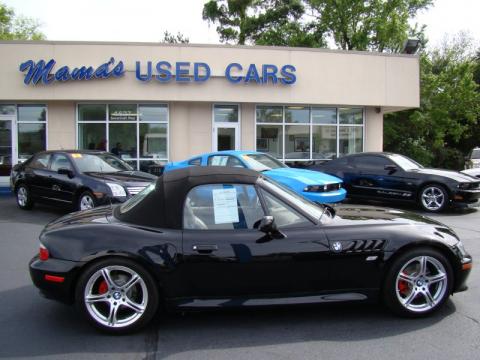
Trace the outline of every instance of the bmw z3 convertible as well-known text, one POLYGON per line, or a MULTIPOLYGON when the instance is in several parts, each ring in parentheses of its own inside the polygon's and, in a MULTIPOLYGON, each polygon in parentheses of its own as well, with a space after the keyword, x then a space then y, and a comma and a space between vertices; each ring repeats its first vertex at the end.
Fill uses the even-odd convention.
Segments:
POLYGON ((466 280, 472 266, 472 259, 455 233, 445 225, 422 216, 399 210, 367 206, 359 208, 343 205, 334 208, 314 203, 259 173, 247 169, 219 167, 190 167, 165 173, 136 196, 119 205, 101 207, 67 215, 47 225, 40 236, 40 249, 29 265, 32 280, 46 297, 75 304, 93 326, 114 333, 135 331, 148 323, 160 308, 187 310, 215 308, 317 303, 382 301, 393 311, 402 316, 417 317, 428 315, 440 308, 452 293, 466 290, 466 280))

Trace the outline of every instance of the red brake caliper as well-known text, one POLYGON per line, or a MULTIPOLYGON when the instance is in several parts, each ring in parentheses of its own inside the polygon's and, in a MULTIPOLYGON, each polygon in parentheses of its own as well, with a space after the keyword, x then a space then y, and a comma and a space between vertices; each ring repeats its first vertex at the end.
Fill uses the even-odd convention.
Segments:
POLYGON ((107 292, 108 290, 108 286, 105 280, 102 280, 99 285, 98 292, 99 294, 103 294, 107 292))
POLYGON ((398 280, 398 289, 400 293, 400 294, 404 295, 408 292, 409 288, 409 287, 408 283, 404 280, 400 280, 399 282, 398 280))

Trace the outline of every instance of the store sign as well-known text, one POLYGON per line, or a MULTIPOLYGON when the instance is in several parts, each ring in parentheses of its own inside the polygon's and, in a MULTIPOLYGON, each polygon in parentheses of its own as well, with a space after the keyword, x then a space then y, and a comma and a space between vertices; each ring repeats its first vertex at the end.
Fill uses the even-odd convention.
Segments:
MULTIPOLYGON (((49 61, 41 60, 37 62, 29 60, 20 64, 19 70, 25 74, 24 83, 28 85, 41 83, 47 85, 57 82, 80 81, 98 79, 119 78, 125 74, 125 67, 123 61, 116 62, 112 56, 110 60, 96 67, 90 66, 84 66, 73 68, 66 66, 54 69, 56 62, 53 58, 49 61)), ((167 61, 161 61, 154 63, 148 60, 144 65, 139 61, 135 62, 135 76, 138 81, 147 82, 154 80, 161 83, 175 82, 180 83, 200 83, 208 81, 211 76, 211 67, 205 62, 181 62, 171 63, 167 61)), ((272 64, 265 64, 259 65, 253 64, 243 65, 239 63, 230 63, 224 70, 225 77, 230 83, 237 84, 241 83, 274 84, 290 85, 296 83, 296 68, 292 65, 287 64, 280 67, 272 64)))

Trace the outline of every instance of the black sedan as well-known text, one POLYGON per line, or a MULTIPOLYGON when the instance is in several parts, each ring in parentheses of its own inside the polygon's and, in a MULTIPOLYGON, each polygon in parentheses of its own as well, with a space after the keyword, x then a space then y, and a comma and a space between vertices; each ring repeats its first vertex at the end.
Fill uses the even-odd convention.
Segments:
POLYGON ((476 202, 480 197, 480 180, 466 174, 454 171, 430 168, 426 168, 409 158, 400 154, 385 153, 365 153, 353 154, 309 167, 309 169, 324 172, 342 178, 349 198, 355 198, 371 200, 378 200, 392 202, 415 202, 428 212, 440 212, 452 204, 466 204, 476 202))
POLYGON ((15 193, 18 206, 22 209, 31 209, 36 201, 58 205, 66 205, 78 210, 90 209, 97 206, 110 203, 122 202, 141 191, 148 185, 156 180, 156 176, 143 172, 135 171, 125 162, 109 153, 101 151, 60 150, 62 151, 48 151, 37 153, 25 162, 17 165, 12 169, 10 180, 11 189, 15 193))
POLYGON ((192 309, 337 302, 366 302, 382 298, 391 309, 401 315, 415 317, 427 315, 441 307, 452 293, 466 290, 465 282, 472 266, 472 260, 455 233, 445 225, 412 213, 375 207, 354 208, 342 205, 336 208, 315 204, 261 174, 245 169, 218 167, 190 167, 166 173, 138 195, 121 205, 108 206, 68 215, 49 224, 40 235, 40 251, 30 262, 30 274, 35 285, 48 297, 77 305, 79 310, 95 327, 115 333, 131 331, 149 323, 160 304, 183 311, 192 309))

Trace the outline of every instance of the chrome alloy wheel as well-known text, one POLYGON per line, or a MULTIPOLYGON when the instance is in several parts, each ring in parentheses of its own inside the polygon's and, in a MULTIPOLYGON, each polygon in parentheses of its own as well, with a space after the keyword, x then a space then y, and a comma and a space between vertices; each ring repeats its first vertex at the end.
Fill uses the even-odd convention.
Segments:
POLYGON ((119 328, 126 327, 134 323, 141 318, 147 308, 148 300, 148 292, 147 287, 144 281, 136 272, 129 268, 122 266, 107 266, 97 271, 91 276, 86 285, 84 291, 84 301, 88 312, 93 319, 100 324, 106 327, 113 328, 119 328))
POLYGON ((443 299, 448 287, 448 278, 446 269, 440 261, 433 257, 429 256, 419 256, 410 260, 402 267, 397 276, 396 281, 396 294, 399 301, 407 310, 418 313, 429 311, 438 305, 443 299))
POLYGON ((17 200, 18 204, 22 207, 24 207, 27 205, 28 199, 28 195, 27 191, 25 187, 22 186, 18 189, 17 194, 17 200))
POLYGON ((443 191, 438 187, 434 186, 430 186, 425 188, 422 192, 421 197, 422 204, 425 209, 432 211, 436 211, 443 207, 445 200, 445 195, 443 191))
POLYGON ((81 199, 80 200, 80 210, 86 210, 91 209, 95 207, 93 199, 90 195, 83 195, 81 199))

